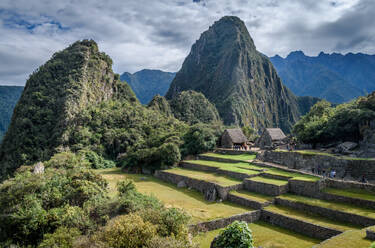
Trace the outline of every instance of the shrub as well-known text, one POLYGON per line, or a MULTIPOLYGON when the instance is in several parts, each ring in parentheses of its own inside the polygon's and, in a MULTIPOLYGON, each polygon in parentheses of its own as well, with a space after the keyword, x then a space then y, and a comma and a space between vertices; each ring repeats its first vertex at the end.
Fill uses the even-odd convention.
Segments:
POLYGON ((96 152, 89 150, 81 150, 80 152, 89 163, 90 161, 91 168, 96 169, 112 168, 115 167, 115 163, 111 160, 107 160, 102 157, 102 156, 97 154, 96 152))
POLYGON ((218 139, 218 135, 213 128, 203 124, 196 124, 198 125, 191 126, 187 133, 183 137, 184 144, 182 146, 182 154, 185 156, 191 154, 197 154, 211 150, 215 148, 218 139))
POLYGON ((41 243, 38 247, 41 248, 70 248, 73 246, 73 242, 77 237, 81 235, 80 231, 78 229, 74 228, 59 227, 54 233, 50 234, 45 234, 44 237, 43 241, 41 243))
POLYGON ((370 248, 375 248, 375 242, 373 242, 370 246, 370 248))
POLYGON ((235 221, 222 231, 219 235, 214 241, 214 247, 221 248, 253 248, 253 242, 252 233, 248 226, 246 222, 243 222, 235 221))
POLYGON ((110 247, 117 248, 121 248, 125 247, 130 248, 137 248, 141 247, 146 246, 151 239, 156 235, 156 227, 152 224, 148 222, 143 221, 141 217, 135 214, 125 215, 119 216, 110 221, 104 228, 103 231, 97 234, 97 239, 105 243, 110 247))

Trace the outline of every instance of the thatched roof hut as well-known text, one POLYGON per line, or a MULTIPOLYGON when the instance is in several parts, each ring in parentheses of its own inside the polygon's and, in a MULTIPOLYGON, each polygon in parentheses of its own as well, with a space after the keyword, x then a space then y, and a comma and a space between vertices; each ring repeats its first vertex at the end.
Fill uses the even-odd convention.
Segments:
POLYGON ((275 144, 277 145, 283 142, 286 138, 286 136, 280 128, 265 128, 258 140, 257 139, 256 145, 261 148, 270 147, 271 147, 275 144))
POLYGON ((235 128, 237 129, 226 129, 223 134, 221 138, 221 146, 225 148, 233 148, 234 145, 246 145, 246 143, 248 140, 240 128, 235 128))

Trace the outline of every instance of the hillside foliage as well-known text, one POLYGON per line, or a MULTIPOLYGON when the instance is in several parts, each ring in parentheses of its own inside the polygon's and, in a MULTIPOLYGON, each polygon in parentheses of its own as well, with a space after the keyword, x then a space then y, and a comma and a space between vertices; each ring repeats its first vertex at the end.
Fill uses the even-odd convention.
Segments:
POLYGON ((375 116, 375 91, 373 93, 365 97, 361 97, 354 101, 333 107, 330 103, 324 100, 317 103, 312 107, 309 113, 302 117, 300 121, 294 126, 294 132, 299 140, 305 143, 310 143, 314 144, 321 143, 328 143, 336 141, 353 141, 357 142, 362 139, 361 134, 360 126, 369 121, 374 120, 375 116))

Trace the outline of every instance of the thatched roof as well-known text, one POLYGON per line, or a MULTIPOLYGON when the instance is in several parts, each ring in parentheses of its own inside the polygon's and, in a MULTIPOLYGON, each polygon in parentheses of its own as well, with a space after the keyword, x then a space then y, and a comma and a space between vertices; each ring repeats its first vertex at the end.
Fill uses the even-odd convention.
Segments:
POLYGON ((226 129, 225 131, 227 132, 233 143, 243 143, 247 142, 247 140, 246 136, 245 136, 240 128, 235 128, 237 129, 226 129))
POLYGON ((280 128, 266 128, 266 130, 265 130, 270 136, 272 140, 273 141, 284 140, 282 139, 286 138, 286 136, 280 128))

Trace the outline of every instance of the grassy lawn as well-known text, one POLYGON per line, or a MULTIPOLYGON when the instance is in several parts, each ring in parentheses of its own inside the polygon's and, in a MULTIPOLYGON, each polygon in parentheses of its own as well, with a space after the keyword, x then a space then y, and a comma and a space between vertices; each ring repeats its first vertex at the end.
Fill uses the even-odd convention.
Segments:
POLYGON ((352 229, 361 229, 361 227, 354 225, 330 220, 312 213, 295 210, 291 208, 280 206, 271 205, 271 206, 266 207, 265 210, 266 210, 286 216, 304 221, 318 225, 330 228, 341 231, 346 231, 352 229))
POLYGON ((370 191, 368 191, 361 189, 343 189, 329 188, 325 188, 323 191, 327 193, 336 195, 349 197, 359 199, 367 200, 371 201, 375 201, 375 193, 370 191))
POLYGON ((264 183, 269 184, 280 186, 288 184, 288 181, 283 180, 273 179, 262 177, 254 177, 247 180, 253 181, 260 182, 264 183))
POLYGON ((251 192, 244 190, 241 190, 237 191, 231 191, 230 193, 233 195, 241 197, 247 199, 262 203, 265 203, 273 200, 274 197, 269 196, 253 192, 251 192))
POLYGON ((116 195, 116 183, 126 178, 134 180, 134 181, 139 192, 149 195, 153 195, 165 203, 167 207, 174 207, 183 209, 191 215, 193 223, 227 217, 253 210, 251 209, 227 202, 218 203, 205 201, 202 194, 197 191, 184 188, 178 188, 171 184, 166 183, 154 177, 137 174, 127 174, 122 172, 120 168, 113 168, 109 169, 97 170, 109 183, 109 189, 112 196, 116 195))
POLYGON ((359 215, 364 216, 375 219, 375 212, 373 209, 363 208, 356 206, 344 203, 340 203, 312 198, 296 195, 289 194, 286 194, 279 196, 279 198, 294 201, 303 203, 315 206, 319 206, 321 207, 328 208, 340 211, 359 215))
POLYGON ((340 235, 338 235, 332 238, 322 242, 321 244, 313 247, 314 248, 370 248, 372 241, 369 240, 365 238, 366 234, 364 230, 349 230, 340 235))
MULTIPOLYGON (((279 227, 273 226, 264 222, 259 221, 254 223, 250 223, 249 226, 252 231, 253 237, 255 242, 255 246, 265 248, 311 248, 314 244, 318 244, 319 241, 290 231, 279 227)), ((211 242, 219 233, 222 229, 200 234, 194 238, 194 241, 199 243, 201 248, 209 248, 211 242)))
POLYGON ((230 186, 242 183, 242 182, 243 181, 232 178, 214 173, 211 173, 194 170, 185 169, 176 167, 171 169, 165 170, 167 172, 188 177, 205 181, 215 183, 222 186, 230 186))
POLYGON ((296 180, 312 181, 313 182, 320 180, 320 178, 315 176, 307 175, 300 173, 290 172, 275 168, 267 168, 267 169, 265 172, 269 174, 277 175, 289 177, 296 180))
POLYGON ((253 160, 257 157, 256 156, 255 154, 246 154, 230 155, 226 154, 212 153, 205 153, 201 155, 207 156, 219 158, 229 159, 239 161, 248 161, 253 160))
POLYGON ((250 175, 259 174, 261 170, 265 169, 259 166, 251 165, 248 163, 241 162, 237 163, 228 163, 212 161, 200 160, 186 160, 183 162, 187 162, 193 164, 203 165, 216 168, 223 170, 228 171, 238 172, 250 175))

